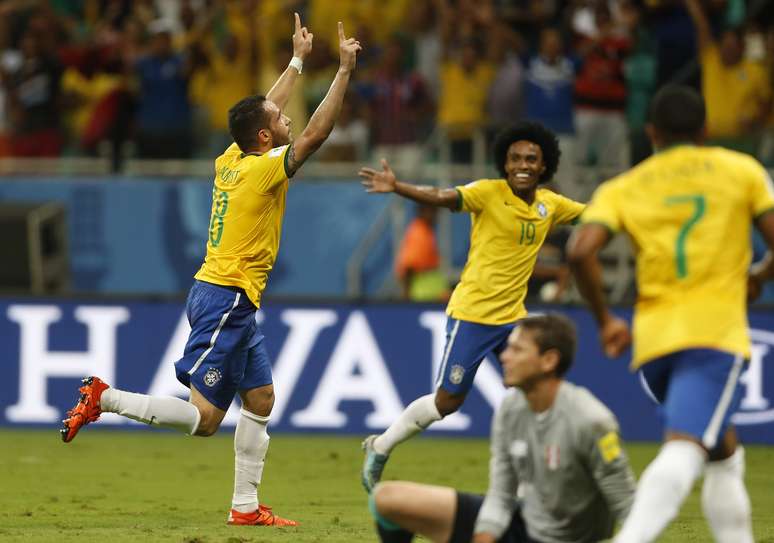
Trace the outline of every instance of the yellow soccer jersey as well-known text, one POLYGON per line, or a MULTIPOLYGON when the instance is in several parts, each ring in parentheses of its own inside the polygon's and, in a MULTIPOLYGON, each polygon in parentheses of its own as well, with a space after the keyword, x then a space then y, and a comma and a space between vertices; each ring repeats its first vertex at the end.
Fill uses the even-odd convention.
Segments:
POLYGON ((289 146, 277 147, 262 155, 244 155, 236 144, 232 144, 215 162, 215 175, 213 191, 213 200, 205 262, 194 277, 211 283, 242 288, 256 307, 260 307, 260 299, 278 252, 288 184, 286 157, 289 146))
POLYGON ((712 348, 749 356, 750 348, 746 312, 746 284, 751 255, 751 223, 754 218, 774 208, 774 191, 767 173, 755 160, 746 155, 720 148, 682 145, 659 152, 633 169, 601 185, 581 218, 583 223, 601 223, 613 231, 624 231, 629 235, 636 255, 638 296, 634 320, 634 368, 657 357, 688 348, 712 348))
POLYGON ((460 282, 454 290, 447 308, 447 314, 453 318, 491 325, 498 325, 512 322, 527 315, 524 305, 528 280, 534 268, 538 252, 551 228, 556 224, 569 223, 576 219, 584 209, 584 205, 542 188, 537 188, 535 200, 531 206, 515 195, 504 179, 482 179, 457 188, 461 199, 461 209, 471 213, 470 249, 460 282))

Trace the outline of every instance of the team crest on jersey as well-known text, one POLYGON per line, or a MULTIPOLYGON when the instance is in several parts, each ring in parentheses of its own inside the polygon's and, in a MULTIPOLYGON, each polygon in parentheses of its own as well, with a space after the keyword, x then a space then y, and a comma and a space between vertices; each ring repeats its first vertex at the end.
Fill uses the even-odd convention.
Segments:
POLYGON ((546 465, 549 470, 558 470, 560 463, 560 450, 558 445, 547 445, 545 449, 545 459, 546 465))
POLYGON ((205 374, 203 380, 205 385, 211 387, 218 383, 221 380, 222 376, 221 372, 215 368, 210 368, 205 374))
POLYGON ((541 218, 545 218, 547 216, 548 212, 546 207, 544 203, 540 202, 537 205, 537 211, 541 218))
POLYGON ((465 371, 464 367, 460 365, 452 365, 450 372, 449 379, 451 383, 457 385, 461 383, 464 377, 465 371))

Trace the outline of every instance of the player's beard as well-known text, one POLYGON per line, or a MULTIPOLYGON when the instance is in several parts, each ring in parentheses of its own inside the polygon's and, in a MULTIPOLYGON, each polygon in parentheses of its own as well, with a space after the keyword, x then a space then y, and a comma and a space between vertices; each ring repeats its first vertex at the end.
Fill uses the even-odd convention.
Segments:
POLYGON ((280 147, 292 143, 293 139, 292 134, 290 130, 285 134, 281 134, 277 133, 273 134, 274 147, 280 147))

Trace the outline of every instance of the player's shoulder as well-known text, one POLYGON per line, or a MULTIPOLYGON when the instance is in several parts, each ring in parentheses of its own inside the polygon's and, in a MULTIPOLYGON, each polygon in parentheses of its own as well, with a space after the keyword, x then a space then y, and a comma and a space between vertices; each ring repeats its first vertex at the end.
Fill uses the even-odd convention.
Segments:
POLYGON ((520 390, 516 388, 509 388, 504 397, 500 405, 499 410, 500 417, 512 420, 520 416, 529 409, 524 393, 520 390))
POLYGON ((564 415, 572 419, 573 427, 597 433, 618 430, 618 422, 611 410, 586 388, 564 381, 561 385, 558 400, 559 407, 564 415))
POLYGON ((755 158, 748 154, 730 149, 717 146, 708 146, 701 149, 711 159, 724 162, 729 165, 729 167, 735 171, 742 171, 752 173, 761 174, 765 172, 763 165, 755 158))

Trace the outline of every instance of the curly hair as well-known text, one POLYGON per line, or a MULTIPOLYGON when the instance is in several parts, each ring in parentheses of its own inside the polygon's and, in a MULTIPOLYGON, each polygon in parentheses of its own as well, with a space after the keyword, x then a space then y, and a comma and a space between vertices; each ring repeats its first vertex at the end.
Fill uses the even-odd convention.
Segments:
POLYGON ((526 141, 536 144, 541 148, 545 170, 541 175, 538 182, 540 184, 546 183, 552 179, 557 170, 561 153, 557 137, 553 132, 536 122, 524 121, 503 129, 497 135, 493 144, 494 161, 498 171, 502 177, 507 178, 505 167, 508 150, 513 143, 520 141, 526 141))

